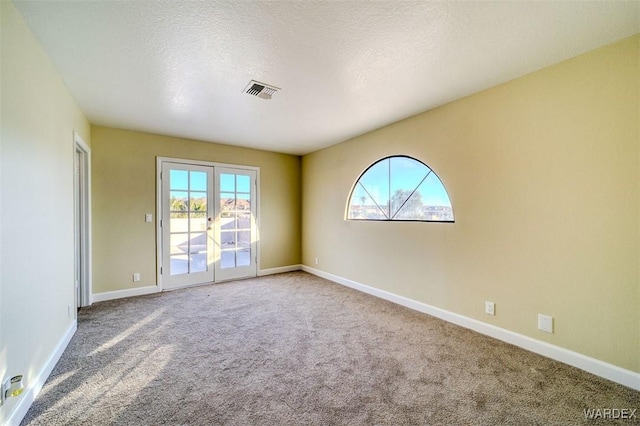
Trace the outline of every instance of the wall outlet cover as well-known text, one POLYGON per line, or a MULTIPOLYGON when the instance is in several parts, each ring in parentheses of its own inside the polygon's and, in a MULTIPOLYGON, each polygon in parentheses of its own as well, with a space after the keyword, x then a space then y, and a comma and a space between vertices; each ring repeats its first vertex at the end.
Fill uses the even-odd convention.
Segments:
POLYGON ((491 315, 495 315, 495 303, 490 301, 486 301, 485 304, 485 313, 491 315))
POLYGON ((553 317, 547 315, 539 314, 538 315, 538 329, 549 333, 553 333, 553 317))

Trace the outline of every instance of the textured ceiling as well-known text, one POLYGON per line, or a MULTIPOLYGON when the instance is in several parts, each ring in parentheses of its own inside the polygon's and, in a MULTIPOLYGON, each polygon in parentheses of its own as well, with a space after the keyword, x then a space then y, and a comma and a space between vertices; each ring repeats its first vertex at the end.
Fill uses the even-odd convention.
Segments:
POLYGON ((506 81, 640 32, 640 1, 523 2, 336 1, 55 1, 49 2, 17 1, 13 2, 60 71, 61 76, 91 123, 96 124, 295 154, 308 153, 506 81), (252 78, 282 88, 270 101, 241 93, 252 78))

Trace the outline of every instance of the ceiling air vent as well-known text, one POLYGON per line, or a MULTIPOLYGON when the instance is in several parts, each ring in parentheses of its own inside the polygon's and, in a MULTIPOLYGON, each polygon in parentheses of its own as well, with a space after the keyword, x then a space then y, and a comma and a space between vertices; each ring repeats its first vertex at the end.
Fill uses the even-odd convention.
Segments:
POLYGON ((271 99, 274 94, 281 89, 274 86, 272 86, 253 80, 252 79, 243 92, 264 99, 271 99))

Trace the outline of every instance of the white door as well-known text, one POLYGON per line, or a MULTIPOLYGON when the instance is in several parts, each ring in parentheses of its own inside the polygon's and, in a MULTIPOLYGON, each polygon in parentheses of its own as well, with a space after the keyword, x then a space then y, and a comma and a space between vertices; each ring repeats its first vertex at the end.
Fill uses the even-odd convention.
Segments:
POLYGON ((217 248, 215 269, 217 280, 224 280, 248 277, 255 277, 257 273, 257 259, 256 204, 256 171, 237 168, 215 167, 216 191, 216 236, 217 248))
POLYGON ((257 276, 256 185, 256 171, 251 169, 188 164, 163 160, 161 171, 161 269, 163 289, 171 289, 224 280, 257 276))
POLYGON ((214 261, 213 222, 214 214, 213 191, 213 167, 164 162, 162 166, 161 182, 162 192, 162 217, 161 221, 162 239, 162 282, 165 289, 177 288, 214 281, 214 261))

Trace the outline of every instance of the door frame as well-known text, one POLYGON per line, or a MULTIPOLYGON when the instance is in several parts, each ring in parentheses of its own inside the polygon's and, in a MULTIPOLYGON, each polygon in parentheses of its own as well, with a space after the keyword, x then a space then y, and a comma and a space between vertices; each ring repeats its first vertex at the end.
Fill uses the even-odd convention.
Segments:
POLYGON ((78 133, 74 131, 73 138, 73 152, 74 208, 74 233, 80 230, 80 235, 74 235, 74 299, 76 299, 79 289, 80 299, 76 301, 76 307, 84 307, 92 305, 92 245, 91 222, 91 151, 89 147, 78 133), (80 156, 79 183, 76 177, 76 153, 80 156), (75 276, 79 269, 79 277, 75 276), (77 278, 79 282, 75 283, 77 278))
MULTIPOLYGON (((238 164, 224 163, 181 158, 156 156, 156 161, 156 260, 156 272, 158 291, 166 291, 163 285, 162 276, 163 256, 162 250, 163 246, 163 239, 161 223, 162 217, 162 192, 161 175, 164 162, 198 166, 204 166, 216 168, 230 168, 250 170, 255 171, 256 175, 255 201, 256 205, 256 213, 255 222, 257 242, 256 243, 256 276, 259 274, 261 258, 260 241, 260 171, 260 167, 238 164)), ((214 282, 221 282, 226 281, 214 276, 214 282)), ((216 181, 213 185, 217 185, 216 181)))

